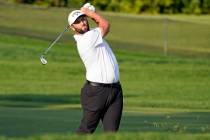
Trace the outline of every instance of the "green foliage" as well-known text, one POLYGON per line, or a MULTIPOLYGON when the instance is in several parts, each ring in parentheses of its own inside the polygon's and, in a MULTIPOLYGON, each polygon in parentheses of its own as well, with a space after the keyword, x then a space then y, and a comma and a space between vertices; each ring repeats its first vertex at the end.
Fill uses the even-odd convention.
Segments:
POLYGON ((173 0, 159 0, 158 7, 160 8, 158 9, 159 13, 172 13, 172 10, 171 5, 173 4, 173 0))
POLYGON ((203 13, 208 14, 206 13, 210 13, 210 0, 203 0, 202 5, 202 9, 203 13))
POLYGON ((119 2, 115 0, 111 0, 109 5, 107 6, 107 10, 110 11, 118 11, 119 12, 120 11, 120 7, 118 3, 119 2))
POLYGON ((49 7, 50 6, 63 7, 67 7, 68 5, 68 0, 12 0, 13 2, 18 3, 35 4, 33 5, 45 6, 49 7))
POLYGON ((11 0, 17 3, 26 3, 31 4, 48 6, 67 7, 79 7, 83 5, 84 3, 89 2, 96 6, 97 8, 101 10, 105 10, 117 12, 136 13, 150 13, 154 14, 161 13, 166 13, 171 14, 176 13, 197 14, 209 14, 210 12, 210 0, 79 0, 81 1, 75 0, 11 0))
POLYGON ((202 10, 201 12, 201 6, 200 8, 201 1, 199 0, 185 0, 183 1, 184 5, 185 8, 183 9, 184 13, 190 14, 189 13, 197 14, 201 14, 202 10))

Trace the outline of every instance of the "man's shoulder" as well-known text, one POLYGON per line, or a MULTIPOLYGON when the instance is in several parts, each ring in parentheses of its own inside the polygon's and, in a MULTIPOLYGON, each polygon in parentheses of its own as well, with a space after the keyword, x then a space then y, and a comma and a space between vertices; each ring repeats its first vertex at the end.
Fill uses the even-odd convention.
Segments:
POLYGON ((99 27, 95 27, 97 28, 93 28, 89 30, 89 31, 84 34, 85 35, 90 35, 96 33, 101 33, 101 31, 99 27))
POLYGON ((99 27, 98 27, 91 29, 85 33, 83 34, 74 35, 75 40, 78 40, 83 39, 81 40, 93 38, 101 35, 101 31, 99 27))

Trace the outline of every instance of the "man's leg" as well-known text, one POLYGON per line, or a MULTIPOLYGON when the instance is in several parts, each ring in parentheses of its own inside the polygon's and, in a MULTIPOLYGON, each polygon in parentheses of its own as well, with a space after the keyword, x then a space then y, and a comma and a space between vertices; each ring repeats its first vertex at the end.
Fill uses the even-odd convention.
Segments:
POLYGON ((104 92, 103 87, 94 87, 86 83, 82 89, 81 92, 81 102, 83 110, 83 117, 81 121, 80 127, 78 128, 77 133, 93 133, 97 127, 98 124, 101 118, 101 111, 105 102, 106 97, 105 96, 104 92))
POLYGON ((117 91, 113 93, 114 95, 113 99, 114 97, 113 103, 112 101, 110 105, 106 111, 102 120, 104 129, 104 131, 112 132, 116 132, 119 128, 120 123, 122 114, 123 104, 123 96, 121 86, 116 90, 117 91))
POLYGON ((81 121, 80 127, 78 128, 77 133, 81 134, 92 133, 94 132, 97 127, 98 124, 100 120, 100 116, 99 112, 96 112, 85 110, 83 112, 83 117, 81 121))

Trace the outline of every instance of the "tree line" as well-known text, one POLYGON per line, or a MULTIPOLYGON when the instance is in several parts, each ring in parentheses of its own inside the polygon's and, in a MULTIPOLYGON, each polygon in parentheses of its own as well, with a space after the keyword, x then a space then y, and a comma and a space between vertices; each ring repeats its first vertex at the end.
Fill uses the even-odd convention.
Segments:
POLYGON ((78 7, 87 2, 89 2, 93 4, 99 9, 105 11, 121 12, 132 13, 140 14, 142 13, 159 14, 157 13, 164 14, 177 14, 181 13, 190 14, 210 14, 210 0, 13 0, 14 2, 19 3, 24 3, 40 5, 52 6, 61 7, 74 7, 72 6, 78 7))

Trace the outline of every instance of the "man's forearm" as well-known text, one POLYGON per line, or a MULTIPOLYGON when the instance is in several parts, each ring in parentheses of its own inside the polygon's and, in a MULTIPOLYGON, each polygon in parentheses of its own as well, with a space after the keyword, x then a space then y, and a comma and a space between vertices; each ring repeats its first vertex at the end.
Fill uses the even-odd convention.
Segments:
POLYGON ((92 11, 86 8, 82 7, 81 10, 84 14, 95 21, 99 28, 101 28, 102 33, 103 37, 106 36, 109 31, 110 26, 108 21, 101 16, 99 14, 92 11))

